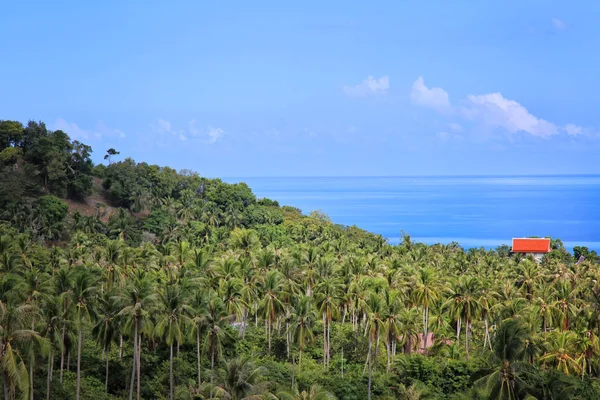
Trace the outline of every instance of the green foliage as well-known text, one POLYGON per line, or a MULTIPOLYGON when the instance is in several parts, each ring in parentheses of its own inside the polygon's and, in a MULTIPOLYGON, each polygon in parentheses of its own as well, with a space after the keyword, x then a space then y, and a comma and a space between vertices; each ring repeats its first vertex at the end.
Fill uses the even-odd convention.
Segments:
POLYGON ((413 242, 407 234, 397 247, 357 227, 335 225, 321 212, 306 214, 268 199, 257 200, 248 186, 204 178, 195 173, 128 160, 112 162, 118 151, 109 148, 106 166, 93 166, 90 160, 91 149, 59 131, 49 131, 43 123, 0 121, 0 262, 0 369, 11 395, 28 398, 30 374, 33 378, 33 398, 44 398, 51 369, 50 399, 72 398, 79 389, 83 399, 130 398, 157 398, 209 398, 311 398, 367 399, 381 399, 454 399, 599 398, 600 352, 600 296, 598 254, 578 246, 572 256, 558 239, 552 241, 553 250, 540 264, 509 254, 509 248, 464 250, 458 243, 431 246, 413 242), (102 180, 103 189, 90 201, 107 194, 106 204, 64 202, 61 197, 83 200, 92 190, 92 175, 102 180), (80 358, 80 382, 75 373, 80 358), (574 265, 581 254, 585 263, 574 265))
POLYGON ((49 224, 54 224, 63 222, 68 212, 68 207, 67 203, 55 196, 50 195, 46 195, 40 197, 37 201, 37 206, 39 214, 48 221, 49 224))

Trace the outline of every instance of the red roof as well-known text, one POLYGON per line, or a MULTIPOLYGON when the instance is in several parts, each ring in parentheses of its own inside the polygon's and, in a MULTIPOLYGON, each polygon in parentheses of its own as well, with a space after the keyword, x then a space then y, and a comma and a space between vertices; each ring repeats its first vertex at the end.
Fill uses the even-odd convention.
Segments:
POLYGON ((550 239, 544 238, 513 238, 512 248, 512 252, 519 253, 549 253, 551 250, 551 246, 550 239))

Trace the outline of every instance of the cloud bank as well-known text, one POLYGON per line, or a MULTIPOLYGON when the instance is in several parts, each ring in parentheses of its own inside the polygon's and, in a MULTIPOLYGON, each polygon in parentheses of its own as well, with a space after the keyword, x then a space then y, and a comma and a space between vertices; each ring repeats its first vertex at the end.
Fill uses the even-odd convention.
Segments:
POLYGON ((124 138, 127 136, 121 130, 107 127, 101 120, 91 129, 84 129, 74 122, 69 122, 59 116, 51 126, 51 129, 56 130, 61 130, 68 134, 72 139, 79 140, 100 140, 103 138, 124 138))
POLYGON ((174 129, 170 121, 159 119, 151 124, 151 129, 155 132, 161 134, 168 134, 179 139, 181 141, 186 141, 190 138, 195 139, 199 139, 208 144, 214 144, 223 136, 225 132, 223 129, 210 127, 206 130, 204 130, 197 128, 197 123, 195 119, 188 121, 188 130, 178 130, 174 129))
MULTIPOLYGON (((534 136, 544 138, 563 133, 573 136, 583 134, 585 130, 583 127, 573 124, 561 126, 533 115, 522 105, 516 101, 508 99, 498 92, 480 95, 469 95, 457 105, 450 104, 448 92, 441 88, 428 88, 422 77, 418 77, 412 85, 410 97, 413 104, 432 109, 440 113, 454 116, 494 129, 500 129, 511 134, 522 132, 534 136)), ((449 126, 454 130, 461 125, 453 123, 449 126)))
POLYGON ((353 97, 362 97, 370 95, 386 94, 389 88, 389 76, 384 76, 378 79, 377 79, 372 76, 368 76, 368 78, 361 83, 354 86, 345 86, 344 91, 348 96, 353 97))

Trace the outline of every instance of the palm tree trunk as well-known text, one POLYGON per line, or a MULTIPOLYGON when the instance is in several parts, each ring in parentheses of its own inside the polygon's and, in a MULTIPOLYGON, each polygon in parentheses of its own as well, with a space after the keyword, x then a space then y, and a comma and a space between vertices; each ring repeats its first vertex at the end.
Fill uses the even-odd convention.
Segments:
POLYGON ((268 345, 268 354, 271 354, 271 340, 272 322, 270 317, 267 322, 267 327, 268 345))
POLYGON ((424 327, 423 348, 423 355, 426 355, 427 344, 428 340, 428 333, 429 313, 429 307, 425 305, 425 311, 424 309, 425 314, 424 319, 424 327))
POLYGON ((48 361, 47 378, 47 388, 46 399, 49 400, 50 398, 50 391, 52 376, 53 353, 52 349, 51 348, 51 354, 48 361))
MULTIPOLYGON (((138 330, 138 339, 137 360, 136 367, 137 369, 137 400, 141 400, 141 334, 138 326, 137 332, 138 330)), ((139 320, 138 323, 139 325, 139 320)))
POLYGON ((169 381, 170 385, 169 400, 173 400, 173 392, 174 388, 173 379, 173 345, 171 342, 170 349, 169 372, 169 381))
POLYGON ((51 348, 51 352, 50 369, 50 379, 51 383, 53 379, 54 366, 54 363, 55 353, 53 348, 51 348))
POLYGON ((30 400, 34 400, 34 396, 33 377, 33 366, 34 362, 33 358, 35 357, 32 357, 31 361, 30 359, 29 372, 29 386, 30 384, 29 391, 30 391, 29 396, 30 400))
POLYGON ((368 352, 368 400, 371 400, 371 396, 372 376, 371 360, 372 346, 372 339, 369 335, 368 352))
POLYGON ((470 322, 468 318, 465 321, 465 342, 466 358, 467 362, 469 359, 469 334, 470 322))
POLYGON ((489 334, 489 328, 487 315, 485 319, 485 324, 486 336, 487 340, 490 350, 492 350, 491 338, 489 334))
POLYGON ((390 342, 389 337, 388 337, 385 344, 386 344, 387 361, 387 365, 386 372, 388 372, 389 373, 391 365, 390 358, 391 360, 391 346, 390 342))
POLYGON ((456 339, 457 346, 458 345, 460 341, 460 337, 461 327, 462 319, 460 316, 457 322, 456 339))
POLYGON ((324 311, 322 316, 323 322, 323 364, 326 368, 327 362, 327 345, 326 318, 326 314, 324 311))
POLYGON ((290 352, 290 343, 289 326, 289 322, 286 322, 286 355, 289 360, 290 352))
POLYGON ((65 348, 64 350, 65 332, 65 327, 63 324, 62 331, 62 340, 61 353, 60 372, 60 381, 62 384, 63 378, 64 360, 64 356, 65 348))
POLYGON ((109 373, 109 357, 107 353, 106 357, 105 374, 105 391, 108 392, 109 373))
POLYGON ((292 356, 292 366, 291 383, 291 388, 292 392, 294 391, 295 381, 295 359, 293 355, 292 356))
POLYGON ((123 356, 123 337, 124 336, 120 335, 119 340, 120 340, 119 347, 119 360, 121 360, 123 356))
POLYGON ((3 387, 4 397, 5 400, 10 400, 9 380, 7 372, 3 369, 2 372, 3 387))
MULTIPOLYGON (((83 337, 83 329, 80 325, 78 335, 77 365, 77 379, 76 396, 76 400, 80 400, 81 378, 81 352, 83 337)), ((80 324, 81 326, 81 321, 80 324)))
POLYGON ((327 344, 328 342, 327 351, 327 365, 329 368, 330 362, 330 348, 331 342, 330 338, 331 326, 331 320, 328 320, 327 329, 327 344))
POLYGON ((196 337, 197 341, 197 374, 198 386, 200 389, 201 383, 201 360, 200 333, 200 329, 201 328, 197 327, 197 333, 196 337))
POLYGON ((135 323, 134 342, 134 350, 131 375, 130 386, 129 400, 133 400, 133 390, 135 382, 135 375, 137 359, 137 341, 138 337, 137 330, 137 323, 135 323))

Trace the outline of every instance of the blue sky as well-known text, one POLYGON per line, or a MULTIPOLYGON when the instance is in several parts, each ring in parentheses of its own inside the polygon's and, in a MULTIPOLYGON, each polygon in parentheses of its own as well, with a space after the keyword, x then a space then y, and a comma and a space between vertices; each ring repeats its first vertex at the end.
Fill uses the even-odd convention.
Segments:
POLYGON ((461 1, 285 2, 131 1, 92 2, 76 1, 5 1, 0 16, 0 43, 4 57, 0 65, 0 119, 43 120, 53 129, 62 129, 75 138, 93 146, 97 162, 110 146, 137 160, 190 169, 212 177, 265 176, 549 174, 600 173, 600 112, 598 68, 600 57, 598 50, 600 3, 552 1, 461 1))

